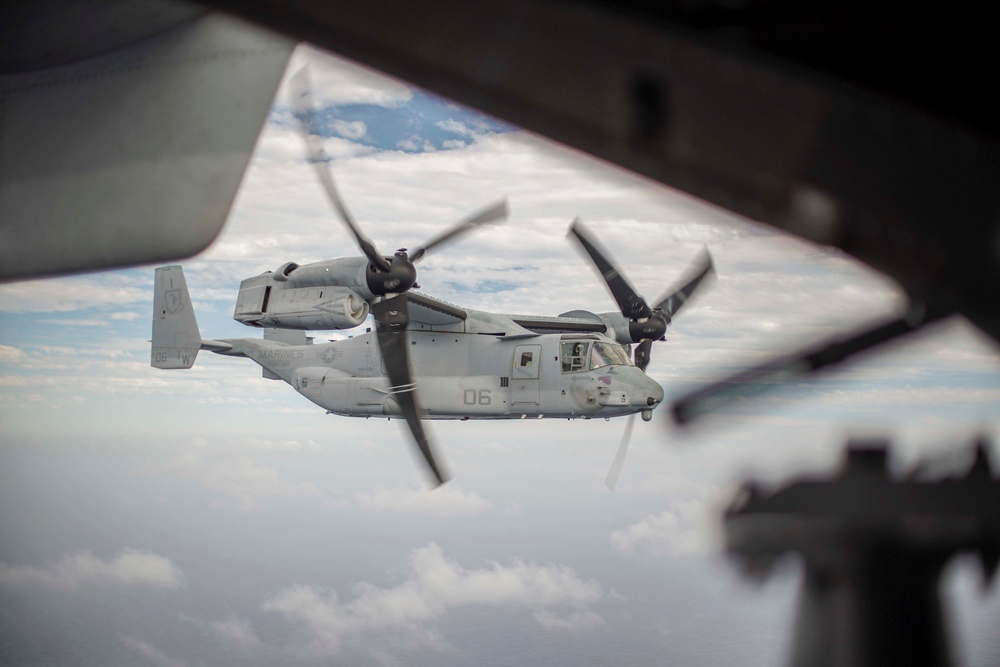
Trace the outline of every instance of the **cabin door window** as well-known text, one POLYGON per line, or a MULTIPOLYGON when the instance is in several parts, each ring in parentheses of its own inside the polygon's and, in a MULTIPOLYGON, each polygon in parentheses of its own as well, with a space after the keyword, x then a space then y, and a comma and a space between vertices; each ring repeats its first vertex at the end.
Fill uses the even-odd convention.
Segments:
POLYGON ((514 354, 512 375, 510 380, 511 396, 512 403, 528 403, 537 405, 539 401, 539 375, 541 360, 541 345, 520 345, 515 347, 514 354))

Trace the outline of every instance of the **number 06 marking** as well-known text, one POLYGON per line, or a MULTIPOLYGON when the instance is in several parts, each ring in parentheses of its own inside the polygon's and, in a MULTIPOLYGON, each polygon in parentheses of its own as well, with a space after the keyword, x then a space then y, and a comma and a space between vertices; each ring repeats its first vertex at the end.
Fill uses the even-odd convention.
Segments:
POLYGON ((463 403, 466 405, 482 405, 486 406, 491 404, 491 390, 485 389, 481 390, 467 389, 463 393, 463 403))

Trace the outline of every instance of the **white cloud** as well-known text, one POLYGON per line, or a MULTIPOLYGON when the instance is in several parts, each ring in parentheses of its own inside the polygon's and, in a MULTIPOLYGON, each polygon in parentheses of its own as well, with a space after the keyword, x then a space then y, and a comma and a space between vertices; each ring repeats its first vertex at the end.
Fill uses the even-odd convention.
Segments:
POLYGON ((613 531, 610 536, 611 545, 615 550, 625 554, 633 554, 640 551, 660 555, 674 556, 693 555, 703 555, 715 548, 715 535, 711 528, 715 519, 704 501, 685 500, 676 502, 674 507, 657 514, 651 514, 621 530, 613 531))
POLYGON ((130 636, 124 635, 120 638, 127 646, 141 655, 154 664, 160 667, 188 667, 185 661, 168 656, 143 640, 130 636))
POLYGON ((199 618, 182 613, 178 616, 181 621, 194 625, 220 640, 224 645, 246 651, 254 649, 261 645, 261 641, 254 631, 249 621, 232 615, 225 619, 207 622, 199 618))
POLYGON ((365 122, 361 121, 347 121, 335 119, 331 121, 332 129, 342 137, 352 140, 358 140, 363 138, 367 132, 367 126, 365 122))
POLYGON ((492 508, 492 504, 474 492, 468 492, 452 484, 429 490, 418 488, 414 489, 403 487, 390 488, 380 484, 370 492, 359 492, 355 496, 359 504, 366 509, 391 512, 438 515, 437 516, 457 515, 468 516, 479 514, 492 508))
POLYGON ((0 363, 18 363, 24 360, 26 356, 23 350, 15 347, 0 344, 0 363))
MULTIPOLYGON (((274 171, 280 180, 273 185, 273 189, 282 190, 287 185, 307 185, 312 192, 317 185, 312 170, 306 161, 306 148, 299 131, 292 126, 278 125, 269 122, 263 130, 254 151, 252 166, 254 170, 274 171)), ((341 122, 341 137, 324 137, 321 142, 324 153, 335 161, 347 159, 370 153, 374 150, 372 147, 353 141, 364 136, 366 129, 363 123, 357 124, 341 122), (360 129, 360 136, 352 136, 360 129)), ((294 202, 282 202, 283 207, 287 209, 294 202)))
POLYGON ((28 566, 11 566, 0 562, 0 584, 12 586, 25 586, 38 585, 55 590, 70 591, 85 585, 96 585, 111 584, 160 588, 175 588, 182 585, 183 575, 179 568, 165 557, 149 552, 125 548, 113 560, 102 560, 85 549, 66 555, 47 568, 28 566))
POLYGON ((474 136, 475 131, 470 128, 462 122, 452 119, 442 121, 438 121, 435 125, 440 128, 450 132, 469 137, 474 136))
POLYGON ((413 135, 397 142, 397 147, 407 151, 416 151, 433 152, 436 150, 434 145, 429 141, 425 139, 421 139, 418 135, 413 135))
MULTIPOLYGON (((74 277, 15 282, 3 285, 0 291, 0 312, 16 313, 31 312, 68 312, 98 306, 117 307, 139 303, 151 303, 149 289, 134 278, 120 273, 111 273, 74 277)), ((152 272, 148 281, 142 281, 151 285, 152 272)))
POLYGON ((285 590, 264 603, 264 609, 279 612, 303 626, 315 651, 328 655, 337 654, 345 640, 374 632, 404 635, 415 638, 424 637, 434 630, 429 627, 450 611, 472 606, 524 608, 532 610, 537 621, 545 628, 572 629, 591 626, 601 622, 600 617, 588 608, 606 597, 598 582, 582 580, 573 569, 562 566, 544 566, 515 559, 509 567, 494 562, 481 569, 470 570, 445 557, 440 547, 432 543, 409 554, 409 579, 395 587, 381 588, 369 583, 358 583, 351 601, 342 601, 335 592, 300 585, 285 590))
POLYGON ((260 640, 254 632, 248 621, 233 616, 225 620, 213 621, 210 625, 213 632, 219 637, 228 643, 245 650, 254 648, 260 645, 260 640))
POLYGON ((420 146, 419 139, 418 135, 413 135, 403 140, 397 141, 397 147, 398 147, 404 150, 409 150, 414 151, 418 150, 420 146))
POLYGON ((109 321, 102 319, 92 319, 81 318, 77 319, 50 319, 45 321, 46 325, 71 327, 75 326, 90 327, 106 327, 109 325, 109 321))

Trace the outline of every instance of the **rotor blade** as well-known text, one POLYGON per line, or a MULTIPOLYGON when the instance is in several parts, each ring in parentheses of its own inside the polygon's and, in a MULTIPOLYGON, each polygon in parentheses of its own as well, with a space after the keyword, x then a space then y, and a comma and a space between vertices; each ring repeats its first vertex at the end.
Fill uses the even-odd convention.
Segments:
POLYGON ((599 248, 595 241, 590 238, 580 224, 579 219, 575 219, 571 225, 569 232, 579 243, 588 254, 604 280, 618 305, 623 316, 633 319, 648 318, 651 314, 651 310, 646 302, 635 290, 608 257, 608 253, 599 248))
POLYGON ((374 245, 361 231, 339 194, 329 168, 330 159, 323 148, 318 132, 316 112, 312 102, 312 95, 308 67, 304 66, 289 79, 301 135, 306 145, 310 161, 331 204, 343 222, 354 236, 359 247, 367 258, 382 270, 388 272, 391 268, 385 258, 379 253, 374 245))
POLYGON ((449 241, 469 231, 478 226, 507 218, 509 214, 509 208, 506 198, 464 219, 413 252, 409 254, 410 261, 416 262, 428 251, 441 244, 449 241))
POLYGON ((419 414, 416 398, 416 391, 410 368, 406 329, 409 321, 406 294, 402 294, 376 303, 370 308, 375 316, 377 336, 381 354, 389 380, 391 395, 399 405, 413 438, 434 478, 436 487, 449 479, 439 466, 431 444, 424 430, 419 414))
POLYGON ((628 419, 623 436, 614 460, 605 481, 605 485, 613 492, 617 483, 625 458, 635 420, 635 414, 632 414, 628 419))
POLYGON ((695 391, 675 401, 670 408, 675 422, 685 424, 725 406, 737 400, 758 395, 781 384, 785 381, 841 362, 857 354, 914 331, 929 320, 897 319, 862 331, 842 340, 828 342, 818 347, 795 354, 778 358, 736 374, 726 379, 695 391))
POLYGON ((669 318, 673 318, 694 294, 699 287, 708 282, 715 276, 714 268, 711 256, 707 249, 703 250, 692 266, 685 274, 656 304, 653 308, 662 310, 669 318), (677 289, 676 284, 683 284, 677 289))
POLYGON ((653 340, 649 339, 643 339, 638 344, 635 351, 634 360, 636 367, 637 367, 644 372, 649 364, 653 340))

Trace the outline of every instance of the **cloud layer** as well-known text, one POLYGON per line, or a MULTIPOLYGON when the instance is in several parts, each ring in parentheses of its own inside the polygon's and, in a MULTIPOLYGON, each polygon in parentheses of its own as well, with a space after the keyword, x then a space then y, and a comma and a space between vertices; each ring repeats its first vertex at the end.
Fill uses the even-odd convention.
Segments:
POLYGON ((382 588, 366 583, 356 584, 353 599, 343 602, 335 592, 299 585, 282 591, 264 604, 266 610, 279 612, 304 628, 311 646, 318 654, 335 655, 346 638, 373 633, 396 635, 401 634, 417 640, 433 631, 433 625, 449 612, 468 607, 484 606, 528 609, 543 627, 565 629, 587 627, 599 622, 601 618, 588 608, 606 597, 598 582, 581 579, 572 568, 561 566, 545 566, 515 559, 509 566, 491 562, 482 568, 470 570, 445 557, 441 548, 432 543, 410 553, 407 580, 394 587, 382 588))
POLYGON ((31 566, 11 566, 0 562, 0 584, 11 586, 40 586, 54 590, 71 591, 90 585, 107 585, 142 586, 167 589, 180 587, 183 582, 183 575, 180 569, 165 557, 149 552, 125 548, 113 559, 103 560, 84 550, 65 555, 47 568, 31 566))

